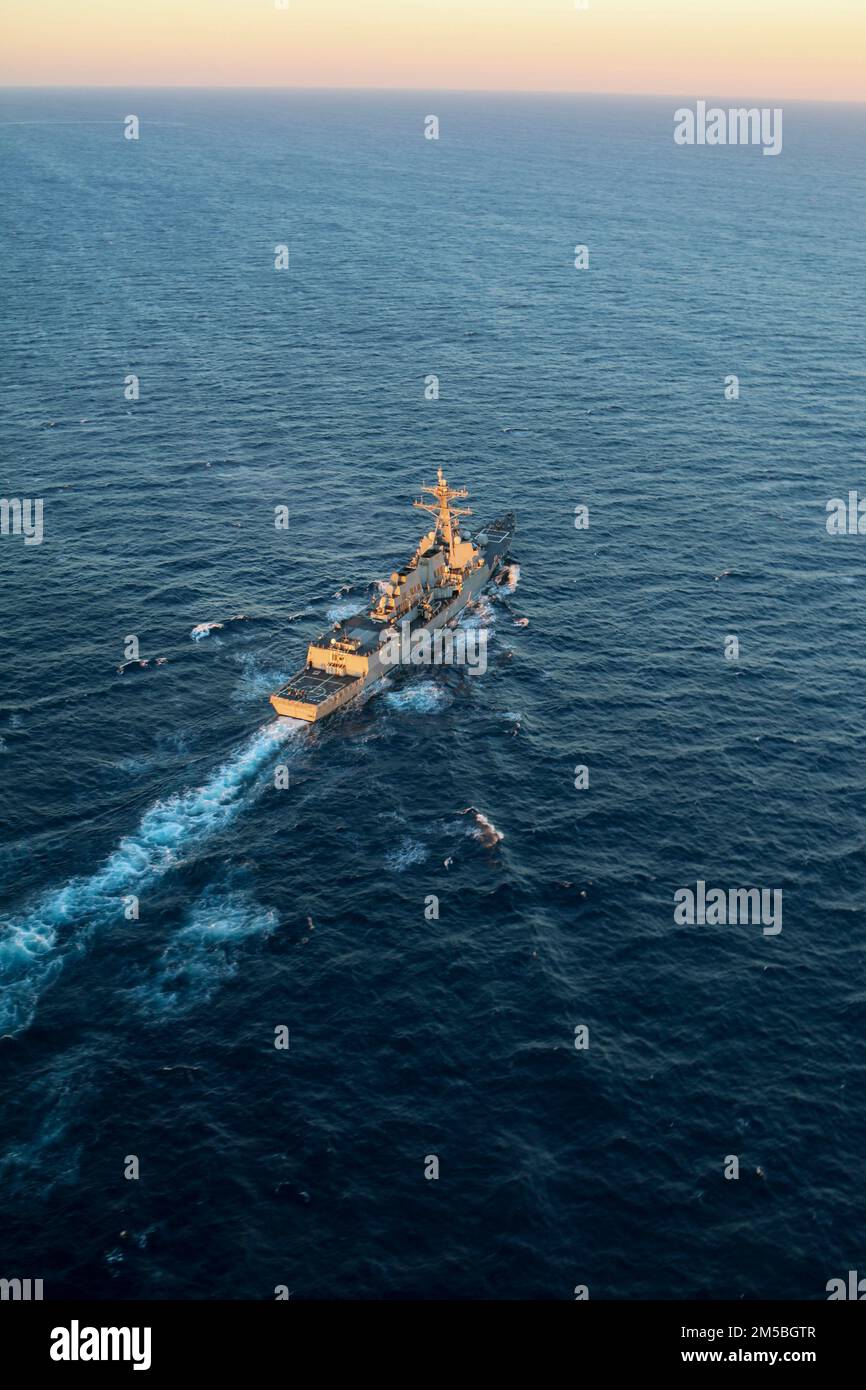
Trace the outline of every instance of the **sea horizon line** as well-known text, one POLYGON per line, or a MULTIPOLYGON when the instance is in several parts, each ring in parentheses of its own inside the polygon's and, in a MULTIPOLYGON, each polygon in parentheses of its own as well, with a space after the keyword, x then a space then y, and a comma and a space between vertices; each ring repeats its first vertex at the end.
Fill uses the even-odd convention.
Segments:
POLYGON ((700 99, 724 102, 755 103, 782 102, 812 105, 866 107, 866 99, 823 97, 748 95, 729 94, 723 97, 716 94, 703 92, 699 96, 681 91, 652 91, 546 89, 526 88, 365 86, 290 84, 120 83, 0 83, 0 92, 55 91, 83 92, 116 91, 164 91, 311 93, 352 93, 368 95, 393 94, 487 96, 523 96, 544 98, 662 100, 679 100, 688 101, 700 99))

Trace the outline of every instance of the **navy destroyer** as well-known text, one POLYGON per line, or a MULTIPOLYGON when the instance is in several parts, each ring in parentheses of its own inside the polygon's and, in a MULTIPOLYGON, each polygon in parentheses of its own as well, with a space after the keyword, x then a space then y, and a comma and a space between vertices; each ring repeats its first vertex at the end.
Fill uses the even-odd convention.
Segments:
POLYGON ((434 527, 422 537, 414 554, 402 569, 391 574, 375 605, 336 624, 309 644, 305 666, 269 699, 279 715, 317 722, 349 703, 393 668, 393 648, 398 626, 412 635, 452 626, 463 610, 502 571, 517 524, 512 511, 473 532, 461 530, 460 518, 471 515, 471 509, 451 505, 469 496, 465 488, 451 488, 439 468, 436 487, 421 487, 430 500, 420 499, 412 504, 434 515, 434 527))

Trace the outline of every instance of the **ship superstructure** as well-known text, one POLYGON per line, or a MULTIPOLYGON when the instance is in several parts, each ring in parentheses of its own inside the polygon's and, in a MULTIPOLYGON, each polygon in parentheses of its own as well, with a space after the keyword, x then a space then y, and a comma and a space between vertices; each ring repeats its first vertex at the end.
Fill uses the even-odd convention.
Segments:
POLYGON ((406 565, 391 574, 376 603, 369 610, 344 619, 310 643, 305 667, 269 699, 278 714, 316 722, 345 705, 393 668, 386 653, 397 628, 411 632, 431 631, 452 623, 494 577, 508 553, 516 524, 514 513, 507 514, 472 533, 461 529, 460 518, 471 515, 471 509, 452 505, 468 496, 466 489, 449 487, 440 467, 436 485, 422 488, 423 497, 412 505, 433 515, 434 527, 424 535, 406 565))

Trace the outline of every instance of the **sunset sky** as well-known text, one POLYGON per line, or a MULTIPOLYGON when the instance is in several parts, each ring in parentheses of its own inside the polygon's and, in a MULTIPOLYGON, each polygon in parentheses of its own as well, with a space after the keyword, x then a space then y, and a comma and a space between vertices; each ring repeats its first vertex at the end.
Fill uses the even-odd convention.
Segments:
POLYGON ((0 0, 0 83, 8 85, 376 87, 658 93, 865 101, 866 97, 866 0, 589 0, 589 10, 577 8, 574 0, 286 0, 205 0, 0 0))

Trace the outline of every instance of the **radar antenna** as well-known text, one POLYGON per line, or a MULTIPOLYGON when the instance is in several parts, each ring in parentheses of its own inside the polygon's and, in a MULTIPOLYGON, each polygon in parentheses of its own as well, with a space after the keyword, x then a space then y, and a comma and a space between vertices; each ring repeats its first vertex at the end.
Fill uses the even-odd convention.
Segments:
POLYGON ((436 532, 442 536, 448 551, 449 563, 453 568, 456 562, 456 546, 454 518, 465 515, 471 515, 471 509, 451 506, 452 500, 468 498, 469 494, 466 488, 450 488, 440 467, 437 472, 437 485, 433 487, 425 485, 421 488, 422 493, 430 494, 434 501, 414 500, 413 507, 426 510, 436 517, 436 532))

